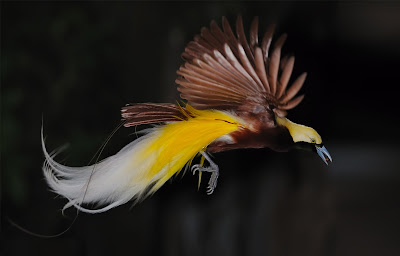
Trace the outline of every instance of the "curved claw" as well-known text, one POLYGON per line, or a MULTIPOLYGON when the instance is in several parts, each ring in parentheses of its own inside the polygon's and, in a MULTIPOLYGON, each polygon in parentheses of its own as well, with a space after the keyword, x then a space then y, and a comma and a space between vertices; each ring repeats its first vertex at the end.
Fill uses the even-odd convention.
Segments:
POLYGON ((209 185, 207 190, 207 194, 210 195, 213 193, 217 185, 218 175, 219 177, 219 173, 220 172, 216 171, 212 173, 209 181, 208 184, 209 185))
POLYGON ((191 172, 192 170, 193 175, 195 175, 196 171, 200 171, 200 168, 202 168, 199 164, 195 164, 197 165, 193 165, 191 168, 191 172))
POLYGON ((211 175, 210 179, 208 183, 207 191, 207 195, 211 195, 214 191, 217 185, 218 175, 219 177, 219 172, 218 167, 213 168, 211 167, 203 167, 198 164, 191 166, 191 171, 193 172, 193 176, 197 171, 200 172, 211 172, 211 175))
POLYGON ((211 176, 209 181, 208 184, 207 191, 207 195, 211 195, 214 191, 217 185, 217 182, 219 174, 219 168, 209 157, 205 152, 200 153, 204 156, 204 157, 210 164, 210 166, 208 167, 204 167, 200 164, 193 165, 191 168, 192 173, 193 171, 193 175, 197 172, 195 171, 202 172, 211 172, 211 176))

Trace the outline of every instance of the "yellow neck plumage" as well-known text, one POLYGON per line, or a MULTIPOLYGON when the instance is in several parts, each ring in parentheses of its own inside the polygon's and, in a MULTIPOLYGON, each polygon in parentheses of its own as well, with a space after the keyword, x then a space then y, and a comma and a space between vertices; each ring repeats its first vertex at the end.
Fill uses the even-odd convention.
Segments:
POLYGON ((277 124, 286 127, 291 135, 294 142, 306 142, 310 143, 321 144, 322 142, 321 136, 312 128, 299 124, 297 124, 293 122, 286 118, 282 118, 277 116, 276 119, 277 124))

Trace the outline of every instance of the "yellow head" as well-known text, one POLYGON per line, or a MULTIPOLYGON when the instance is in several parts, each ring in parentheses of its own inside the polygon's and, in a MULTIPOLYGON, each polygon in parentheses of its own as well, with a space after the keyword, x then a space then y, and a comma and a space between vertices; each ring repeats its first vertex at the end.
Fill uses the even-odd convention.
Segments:
POLYGON ((322 140, 321 137, 313 128, 298 124, 295 123, 291 121, 286 118, 277 117, 276 120, 279 125, 284 126, 288 129, 291 135, 294 142, 304 142, 316 144, 322 144, 322 140))
POLYGON ((324 146, 323 146, 321 137, 313 128, 298 124, 291 121, 286 118, 282 118, 277 116, 276 121, 278 125, 285 126, 288 130, 292 138, 295 143, 301 142, 305 142, 314 145, 317 153, 323 160, 327 164, 333 160, 330 155, 324 146))

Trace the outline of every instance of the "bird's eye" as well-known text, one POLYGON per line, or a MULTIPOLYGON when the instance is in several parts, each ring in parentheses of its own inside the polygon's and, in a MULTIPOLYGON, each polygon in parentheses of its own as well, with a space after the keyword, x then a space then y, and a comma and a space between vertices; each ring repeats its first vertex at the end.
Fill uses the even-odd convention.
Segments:
POLYGON ((313 143, 316 143, 316 140, 315 139, 311 139, 312 144, 313 143))

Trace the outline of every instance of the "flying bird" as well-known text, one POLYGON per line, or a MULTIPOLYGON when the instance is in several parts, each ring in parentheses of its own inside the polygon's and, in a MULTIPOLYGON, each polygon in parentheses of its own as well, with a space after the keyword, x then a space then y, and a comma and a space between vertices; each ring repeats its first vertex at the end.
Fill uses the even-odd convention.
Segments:
POLYGON ((184 62, 177 72, 178 76, 176 80, 181 98, 186 101, 182 104, 160 103, 141 103, 126 105, 121 111, 124 126, 128 127, 149 124, 155 125, 144 131, 144 135, 122 148, 118 153, 90 166, 78 167, 68 167, 53 160, 57 153, 47 153, 42 133, 42 146, 45 157, 43 169, 47 183, 53 191, 69 200, 64 209, 73 206, 84 212, 91 213, 103 212, 132 200, 137 201, 142 200, 156 191, 170 178, 184 169, 191 168, 192 173, 210 172, 207 193, 212 194, 216 188, 220 169, 211 159, 209 154, 229 150, 243 148, 269 148, 276 151, 287 151, 300 145, 312 148, 327 165, 332 159, 322 142, 321 136, 312 128, 295 123, 286 118, 287 111, 297 106, 304 99, 303 95, 297 96, 306 78, 306 73, 301 74, 288 87, 295 60, 293 56, 281 58, 281 50, 287 36, 283 34, 272 43, 275 26, 269 27, 260 41, 258 33, 258 17, 251 22, 249 37, 245 35, 242 18, 238 16, 234 31, 226 18, 222 17, 222 27, 212 20, 209 28, 203 27, 200 34, 190 41, 182 54, 184 62), (85 208, 84 204, 97 205, 95 209, 85 208), (192 164, 196 156, 201 156, 198 164, 192 164))

